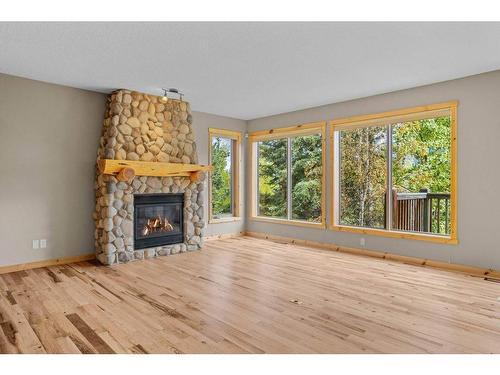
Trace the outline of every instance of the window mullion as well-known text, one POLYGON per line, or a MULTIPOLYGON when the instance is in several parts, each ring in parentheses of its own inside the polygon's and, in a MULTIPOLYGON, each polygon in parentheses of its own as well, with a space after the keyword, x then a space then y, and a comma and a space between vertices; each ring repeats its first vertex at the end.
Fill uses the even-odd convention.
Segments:
POLYGON ((256 207, 254 207, 255 211, 258 217, 260 214, 260 188, 259 180, 260 182, 259 169, 259 161, 260 155, 259 144, 260 143, 256 142, 252 144, 252 147, 255 147, 255 153, 256 157, 254 161, 255 164, 254 167, 256 171, 256 184, 255 189, 257 193, 256 201, 255 203, 256 207))
POLYGON ((231 145, 230 149, 231 153, 230 157, 231 163, 229 171, 230 175, 230 201, 231 207, 230 205, 231 216, 235 216, 235 181, 234 177, 235 149, 235 141, 231 139, 230 138, 231 145))
POLYGON ((289 136, 287 139, 287 219, 291 221, 292 215, 292 202, 291 198, 292 194, 292 176, 291 155, 291 144, 292 140, 289 136))
POLYGON ((386 139, 386 163, 387 167, 386 178, 386 203, 385 207, 386 211, 386 230, 392 230, 392 211, 393 207, 392 176, 392 124, 387 125, 386 139))
POLYGON ((333 185, 334 189, 333 193, 334 197, 332 217, 332 223, 335 225, 340 224, 341 210, 340 199, 341 189, 341 185, 340 181, 342 160, 341 157, 341 131, 335 131, 334 134, 333 152, 334 158, 333 162, 334 164, 334 171, 331 177, 333 180, 333 185))

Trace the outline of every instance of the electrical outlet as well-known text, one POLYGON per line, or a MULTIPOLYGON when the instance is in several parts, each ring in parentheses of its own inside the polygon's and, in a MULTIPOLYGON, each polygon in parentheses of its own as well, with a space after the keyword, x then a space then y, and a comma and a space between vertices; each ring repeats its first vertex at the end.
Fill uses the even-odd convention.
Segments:
POLYGON ((34 249, 38 249, 40 246, 39 240, 33 240, 32 243, 32 248, 34 249))
POLYGON ((363 237, 361 238, 360 239, 360 246, 364 247, 365 245, 365 238, 363 237))
POLYGON ((47 240, 45 239, 41 239, 40 242, 40 248, 46 248, 47 246, 47 240))

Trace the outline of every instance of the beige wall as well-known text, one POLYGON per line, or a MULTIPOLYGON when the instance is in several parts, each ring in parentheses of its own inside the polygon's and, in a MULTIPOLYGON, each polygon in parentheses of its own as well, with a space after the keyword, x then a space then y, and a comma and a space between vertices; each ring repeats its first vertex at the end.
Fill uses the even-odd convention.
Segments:
POLYGON ((94 251, 93 237, 94 227, 91 215, 94 207, 94 168, 98 143, 104 111, 105 96, 101 94, 4 75, 0 75, 0 181, 0 266, 89 253, 94 251), (47 249, 32 249, 32 239, 47 239, 47 249))
MULTIPOLYGON (((102 94, 0 74, 0 266, 24 263, 67 256, 94 253, 94 224, 91 216, 95 205, 94 188, 94 167, 105 108, 106 96, 102 94), (32 249, 32 239, 47 239, 47 249, 32 249)), ((217 127, 245 131, 246 121, 193 112, 193 125, 201 164, 208 163, 208 127, 217 127)), ((208 225, 206 235, 241 231, 244 227, 244 221, 233 223, 208 225)))
MULTIPOLYGON (((298 111, 249 121, 247 128, 249 132, 310 122, 337 119, 350 116, 380 112, 396 109, 459 99, 458 116, 458 235, 459 245, 445 245, 412 240, 405 240, 365 235, 367 248, 400 254, 470 265, 500 269, 500 234, 498 216, 500 205, 498 194, 500 183, 499 163, 500 155, 498 143, 500 139, 500 71, 489 73, 417 88, 298 111)), ((362 235, 350 233, 340 233, 327 230, 305 228, 276 224, 248 221, 247 230, 355 247, 360 247, 360 239, 362 235)), ((328 161, 327 166, 327 180, 330 184, 330 165, 328 161)), ((330 207, 329 195, 326 207, 330 207)), ((331 220, 329 209, 327 219, 331 220)), ((247 184, 250 179, 247 172, 247 184)))

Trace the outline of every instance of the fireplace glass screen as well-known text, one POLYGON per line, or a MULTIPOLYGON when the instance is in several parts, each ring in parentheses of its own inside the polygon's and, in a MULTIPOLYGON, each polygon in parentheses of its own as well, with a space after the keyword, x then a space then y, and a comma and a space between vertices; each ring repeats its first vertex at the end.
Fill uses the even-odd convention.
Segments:
POLYGON ((140 194, 134 196, 134 248, 139 249, 178 243, 183 242, 183 194, 140 194))

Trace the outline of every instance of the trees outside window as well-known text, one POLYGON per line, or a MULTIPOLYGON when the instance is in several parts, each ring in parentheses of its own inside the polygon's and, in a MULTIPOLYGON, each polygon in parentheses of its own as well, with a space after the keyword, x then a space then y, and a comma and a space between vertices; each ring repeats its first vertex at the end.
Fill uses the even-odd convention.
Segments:
POLYGON ((339 135, 340 163, 340 223, 346 225, 375 228, 385 228, 386 165, 386 152, 387 148, 386 127, 370 127, 341 131, 339 135))
POLYGON ((451 222, 449 218, 450 204, 448 195, 451 191, 451 124, 449 116, 400 123, 392 125, 392 170, 393 190, 394 194, 405 193, 408 198, 426 192, 427 203, 422 200, 416 203, 427 204, 427 225, 422 231, 439 234, 449 234, 451 230, 451 222))
MULTIPOLYGON (((443 243, 457 243, 456 174, 456 124, 457 102, 449 102, 341 120, 331 121, 332 183, 332 215, 330 225, 332 229, 393 237, 425 240, 443 243)), ((249 136, 251 176, 251 219, 307 226, 325 226, 325 157, 324 153, 326 129, 323 123, 317 123, 252 132, 249 136)))
POLYGON ((214 223, 216 222, 238 217, 239 196, 238 191, 239 187, 238 182, 240 157, 241 137, 241 133, 220 129, 214 129, 209 129, 210 149, 209 157, 210 163, 213 169, 210 174, 210 201, 209 205, 210 209, 209 222, 214 223))
POLYGON ((302 220, 320 223, 322 216, 321 208, 322 196, 322 139, 320 134, 291 138, 291 178, 292 176, 291 189, 292 219, 297 220, 302 220))
POLYGON ((214 218, 218 218, 232 215, 232 198, 233 194, 232 169, 232 150, 233 148, 231 139, 219 137, 214 137, 212 140, 212 166, 213 168, 211 181, 212 185, 212 214, 214 218))
POLYGON ((254 144, 255 161, 256 209, 256 217, 281 219, 290 222, 301 222, 324 225, 323 207, 324 198, 323 173, 324 167, 323 158, 324 124, 315 126, 308 134, 295 135, 292 130, 289 135, 285 130, 283 136, 270 139, 256 140, 254 144))
POLYGON ((456 217, 453 166, 453 157, 455 150, 453 141, 456 107, 436 105, 436 109, 419 112, 404 111, 401 115, 386 116, 366 116, 358 121, 340 122, 333 124, 334 180, 334 226, 358 227, 403 232, 424 233, 455 237, 456 217))
POLYGON ((287 218, 287 181, 288 177, 287 160, 287 139, 279 139, 260 142, 258 144, 258 212, 259 216, 263 216, 281 218, 287 218))

